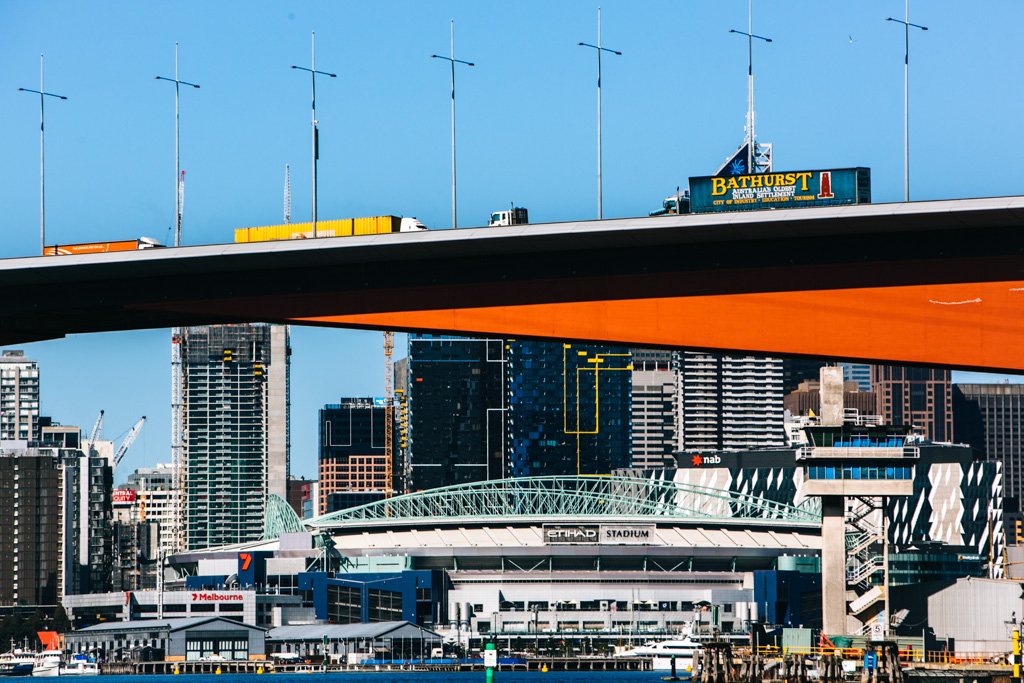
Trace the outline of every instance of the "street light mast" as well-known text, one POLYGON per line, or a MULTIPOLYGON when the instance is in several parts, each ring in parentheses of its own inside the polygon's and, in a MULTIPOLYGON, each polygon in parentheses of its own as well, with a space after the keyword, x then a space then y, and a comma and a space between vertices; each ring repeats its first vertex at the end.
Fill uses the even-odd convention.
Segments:
POLYGON ((909 203, 909 81, 909 28, 913 27, 925 31, 929 29, 925 26, 909 22, 909 0, 905 2, 905 20, 890 17, 886 20, 904 25, 905 42, 904 85, 904 201, 909 203))
POLYGON ((476 63, 455 59, 454 38, 454 19, 450 20, 450 56, 446 57, 441 55, 434 54, 430 57, 450 61, 451 73, 451 164, 452 186, 451 192, 452 196, 452 229, 457 228, 457 201, 456 178, 456 136, 455 113, 455 64, 462 64, 473 68, 476 63))
POLYGON ((46 92, 44 88, 44 55, 40 53, 40 83, 39 90, 24 88, 18 88, 20 92, 39 94, 40 114, 40 244, 41 254, 45 253, 45 146, 44 133, 45 109, 44 105, 46 97, 53 97, 63 100, 68 100, 66 96, 46 92))
POLYGON ((183 208, 183 183, 180 162, 180 149, 179 134, 180 112, 179 106, 180 92, 180 85, 186 85, 198 89, 200 85, 180 80, 179 75, 179 43, 175 42, 175 74, 173 79, 156 75, 156 80, 162 80, 175 83, 175 161, 176 165, 175 182, 175 227, 174 246, 180 246, 183 208))
POLYGON ((311 73, 311 103, 312 115, 311 119, 312 135, 312 224, 313 238, 317 237, 317 173, 318 151, 318 130, 316 114, 315 75, 319 74, 335 79, 337 74, 316 70, 315 65, 315 32, 311 33, 311 68, 292 65, 291 68, 311 73))
POLYGON ((620 51, 602 47, 601 42, 601 9, 599 4, 597 11, 597 45, 581 42, 577 45, 595 49, 597 57, 597 174, 598 196, 598 217, 600 221, 603 217, 602 157, 602 124, 601 120, 602 110, 601 90, 602 82, 602 75, 601 58, 602 52, 609 52, 616 55, 623 55, 620 51))

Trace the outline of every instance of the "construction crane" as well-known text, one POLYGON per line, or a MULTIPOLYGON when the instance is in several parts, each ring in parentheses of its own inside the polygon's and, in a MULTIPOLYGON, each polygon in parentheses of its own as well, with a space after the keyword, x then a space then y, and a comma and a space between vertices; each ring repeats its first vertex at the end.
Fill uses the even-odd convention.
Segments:
POLYGON ((104 416, 104 410, 100 410, 99 414, 94 424, 88 441, 86 442, 84 450, 86 454, 91 454, 95 447, 95 444, 101 433, 104 416))
POLYGON ((385 446, 385 498, 390 498, 393 493, 393 427, 394 379, 392 358, 394 342, 394 331, 384 331, 383 343, 384 349, 385 394, 384 398, 385 408, 384 434, 385 446))
POLYGON ((113 466, 116 468, 136 439, 146 419, 144 415, 133 425, 115 453, 113 459, 113 466))
POLYGON ((172 329, 171 340, 171 453, 175 498, 174 506, 176 521, 176 545, 179 550, 185 547, 185 515, 183 502, 186 480, 186 473, 184 443, 184 431, 185 427, 183 397, 183 387, 184 381, 182 359, 182 348, 187 332, 187 328, 176 327, 172 329))

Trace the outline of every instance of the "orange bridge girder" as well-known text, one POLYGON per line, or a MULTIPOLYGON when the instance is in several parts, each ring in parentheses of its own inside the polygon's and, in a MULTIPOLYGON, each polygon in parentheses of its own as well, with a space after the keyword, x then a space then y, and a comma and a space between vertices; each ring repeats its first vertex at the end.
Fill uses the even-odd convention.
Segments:
POLYGON ((457 308, 304 318, 295 322, 348 327, 511 337, 529 337, 621 343, 632 346, 656 346, 831 358, 995 370, 1024 371, 1024 280, 1005 282, 658 298, 493 307, 457 308))
POLYGON ((157 249, 132 252, 0 260, 0 346, 77 333, 257 321, 480 335, 508 338, 525 337, 930 365, 1023 372, 1024 363, 1024 196, 915 203, 643 218, 157 249))

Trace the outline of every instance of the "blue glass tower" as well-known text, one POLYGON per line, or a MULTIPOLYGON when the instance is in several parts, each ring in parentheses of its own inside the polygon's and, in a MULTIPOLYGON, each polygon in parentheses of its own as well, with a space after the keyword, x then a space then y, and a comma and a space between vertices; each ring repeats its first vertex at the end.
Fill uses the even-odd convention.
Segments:
POLYGON ((612 469, 630 467, 631 354, 628 349, 600 346, 512 340, 506 343, 506 400, 507 470, 512 477, 553 475, 608 474, 612 469))
POLYGON ((504 423, 503 414, 504 346, 502 340, 422 335, 410 335, 408 347, 409 454, 411 490, 421 490, 504 477, 504 423))

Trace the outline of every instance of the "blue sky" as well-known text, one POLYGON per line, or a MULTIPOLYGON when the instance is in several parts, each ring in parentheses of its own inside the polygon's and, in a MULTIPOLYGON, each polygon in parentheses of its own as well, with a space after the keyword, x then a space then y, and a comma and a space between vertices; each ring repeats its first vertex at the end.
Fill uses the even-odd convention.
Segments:
MULTIPOLYGON (((183 241, 188 245, 230 241, 232 228, 281 222, 284 165, 291 164, 294 220, 309 220, 309 80, 288 66, 309 64, 310 31, 317 31, 317 67, 339 75, 318 83, 320 218, 390 214, 416 216, 432 228, 450 225, 448 69, 430 54, 447 53, 449 19, 456 19, 456 56, 478 65, 458 70, 459 226, 481 226, 491 210, 514 204, 528 207, 534 223, 596 216, 594 52, 576 44, 596 41, 596 4, 588 1, 446 2, 65 2, 0 0, 0 22, 7 28, 0 44, 0 255, 29 256, 38 251, 38 100, 16 88, 38 88, 38 54, 46 53, 46 89, 70 98, 47 103, 47 241, 94 241, 147 235, 167 241, 174 214, 173 86, 153 78, 173 75, 174 42, 181 42, 181 77, 203 86, 182 94, 182 166, 187 172, 183 241)), ((745 1, 604 1, 602 43, 624 54, 603 59, 604 217, 644 216, 688 177, 712 172, 741 141, 746 108, 746 43, 728 29, 746 29, 745 1)), ((903 16, 903 0, 833 3, 808 0, 754 0, 754 32, 774 39, 754 47, 758 138, 774 143, 776 169, 871 166, 875 202, 902 200, 903 33, 884 17, 903 16)), ((1019 27, 1024 23, 1024 3, 997 0, 971 10, 952 0, 914 1, 911 19, 931 29, 911 35, 911 195, 921 200, 1021 194, 1024 176, 1014 141, 1024 107, 1019 27)), ((109 437, 119 435, 143 413, 151 419, 118 474, 169 458, 169 334, 163 330, 86 336, 24 346, 43 366, 43 413, 87 429, 103 407, 109 437)), ((297 328, 293 333, 293 470, 308 476, 315 473, 316 408, 341 396, 382 393, 379 333, 297 328)))

